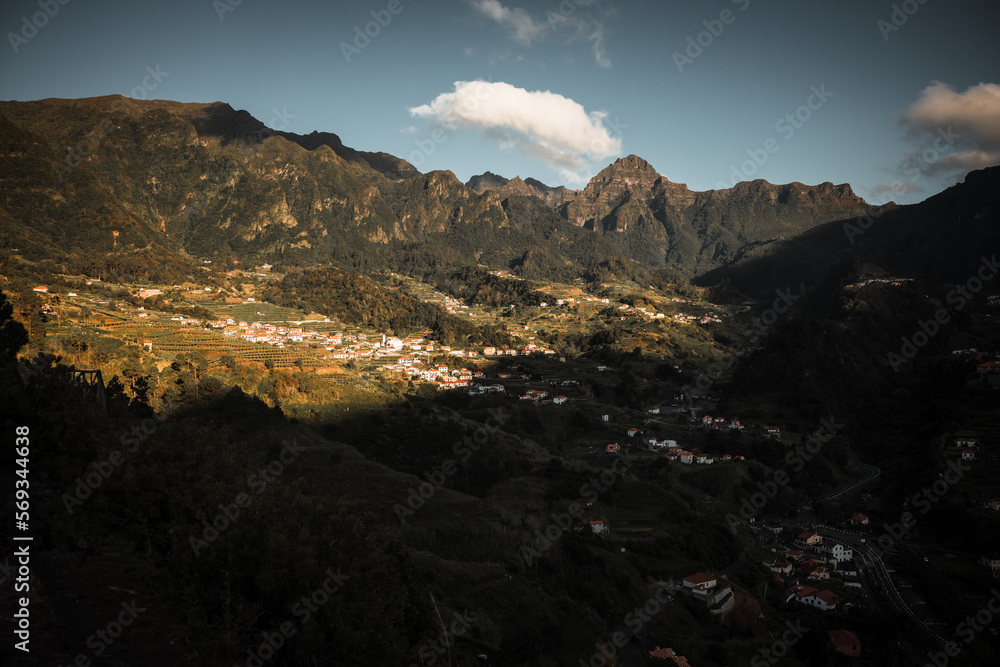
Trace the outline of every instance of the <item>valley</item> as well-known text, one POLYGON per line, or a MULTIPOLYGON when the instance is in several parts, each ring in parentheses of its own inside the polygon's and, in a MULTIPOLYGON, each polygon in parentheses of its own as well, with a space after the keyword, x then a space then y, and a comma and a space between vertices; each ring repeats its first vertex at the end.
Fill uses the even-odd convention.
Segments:
MULTIPOLYGON (((620 158, 578 191, 485 173, 464 185, 450 172, 422 173, 396 157, 347 149, 334 134, 276 132, 227 105, 94 98, 2 104, 6 168, 0 182, 0 345, 5 429, 31 432, 32 654, 25 664, 101 664, 91 633, 132 603, 134 626, 99 651, 117 664, 302 664, 689 665, 991 664, 998 651, 991 601, 1000 567, 999 409, 1000 289, 984 271, 996 241, 998 167, 970 173, 965 182, 914 206, 871 208, 845 185, 738 183, 728 190, 694 192, 661 176, 637 155, 620 158), (97 125, 103 138, 77 165, 51 173, 61 151, 97 125), (861 210, 879 215, 858 239, 844 232, 861 210)), ((11 549, 0 553, 4 573, 15 572, 11 549)))

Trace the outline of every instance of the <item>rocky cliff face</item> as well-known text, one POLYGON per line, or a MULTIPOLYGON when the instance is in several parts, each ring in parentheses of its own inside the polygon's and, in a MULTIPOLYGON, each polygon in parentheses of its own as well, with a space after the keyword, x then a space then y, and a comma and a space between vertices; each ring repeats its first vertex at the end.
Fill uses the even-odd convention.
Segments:
POLYGON ((631 154, 604 169, 581 191, 549 187, 534 179, 507 179, 488 172, 464 185, 449 171, 420 174, 409 163, 387 154, 354 151, 330 133, 296 134, 272 130, 248 113, 219 102, 203 104, 139 100, 111 96, 91 99, 0 103, 3 137, 0 213, 10 222, 7 243, 38 247, 41 255, 135 250, 185 252, 204 257, 253 257, 310 262, 331 260, 356 266, 483 262, 510 268, 530 252, 549 258, 552 269, 579 268, 617 255, 695 275, 726 265, 754 249, 796 235, 820 223, 856 215, 865 205, 846 185, 773 185, 764 181, 743 182, 727 190, 695 192, 658 174, 645 160, 631 154), (117 246, 111 243, 110 226, 121 231, 117 246))
MULTIPOLYGON (((855 215, 866 207, 865 202, 854 194, 848 185, 825 183, 815 186, 800 184, 774 185, 762 180, 742 182, 727 190, 693 191, 683 184, 671 182, 640 157, 632 155, 620 159, 597 174, 582 191, 563 190, 557 197, 545 191, 543 183, 531 184, 536 195, 554 207, 562 217, 575 226, 603 235, 629 256, 650 264, 665 264, 689 274, 698 274, 731 262, 752 248, 801 233, 821 223, 855 215)), ((475 181, 478 188, 494 187, 502 193, 511 183, 493 174, 488 181, 475 181)))
MULTIPOLYGON (((581 267, 612 255, 613 247, 576 244, 589 235, 570 227, 548 208, 520 218, 516 234, 497 194, 481 194, 465 187, 451 172, 419 173, 404 161, 385 154, 359 152, 344 146, 336 135, 318 132, 303 136, 270 130, 249 114, 221 103, 189 104, 165 101, 139 101, 113 96, 101 98, 0 103, 0 119, 6 129, 0 161, 7 176, 0 176, 0 211, 11 220, 5 243, 12 247, 33 248, 39 257, 137 252, 142 248, 166 255, 318 262, 332 261, 361 268, 463 264, 484 261, 506 267, 542 244, 554 223, 571 230, 565 246, 551 249, 553 267, 581 267), (117 245, 112 245, 111 226, 122 231, 117 245)), ((527 194, 531 189, 519 180, 511 188, 527 194)))
POLYGON ((488 171, 481 175, 473 176, 465 185, 481 194, 487 191, 494 191, 501 200, 513 196, 532 196, 540 199, 553 208, 580 195, 580 191, 570 190, 563 186, 559 186, 554 188, 546 185, 537 179, 529 178, 522 180, 518 176, 510 180, 488 171))

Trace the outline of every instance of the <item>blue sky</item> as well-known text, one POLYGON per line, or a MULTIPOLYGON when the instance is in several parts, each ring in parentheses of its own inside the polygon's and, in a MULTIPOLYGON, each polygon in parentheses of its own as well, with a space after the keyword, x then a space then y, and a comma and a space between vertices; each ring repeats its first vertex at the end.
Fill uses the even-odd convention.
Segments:
POLYGON ((735 181, 763 178, 774 183, 848 183, 870 202, 915 203, 961 180, 969 169, 1000 163, 1000 4, 965 0, 807 2, 748 0, 685 1, 617 0, 558 0, 519 4, 517 0, 377 0, 351 3, 249 0, 181 0, 165 3, 66 0, 9 0, 0 13, 6 43, 0 49, 0 99, 78 98, 116 93, 192 102, 223 101, 249 112, 277 130, 336 132, 346 144, 360 150, 385 151, 412 161, 420 170, 450 169, 462 180, 486 171, 578 187, 616 158, 634 153, 648 160, 663 176, 697 190, 727 187, 735 181))

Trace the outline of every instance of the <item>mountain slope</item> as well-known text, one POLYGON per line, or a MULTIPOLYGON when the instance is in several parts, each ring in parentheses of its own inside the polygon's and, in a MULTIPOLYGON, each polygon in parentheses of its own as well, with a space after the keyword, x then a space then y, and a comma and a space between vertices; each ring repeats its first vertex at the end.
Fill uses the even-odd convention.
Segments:
POLYGON ((891 275, 963 284, 976 272, 984 256, 989 259, 1000 245, 1000 166, 969 172, 964 181, 918 204, 875 208, 865 214, 820 225, 799 236, 760 248, 728 266, 707 273, 698 280, 704 284, 712 284, 726 279, 741 289, 761 293, 802 281, 838 285, 855 279, 871 265, 891 275))
POLYGON ((469 180, 468 185, 480 192, 494 190, 501 197, 517 194, 533 194, 555 208, 561 216, 576 226, 596 232, 611 241, 626 255, 651 265, 667 265, 690 275, 713 269, 736 259, 753 247, 793 236, 819 224, 855 213, 867 205, 847 186, 828 183, 810 186, 797 183, 774 185, 762 180, 740 183, 730 189, 695 192, 658 174, 650 164, 638 156, 632 155, 620 159, 597 174, 582 191, 551 188, 533 179, 512 181, 488 172, 469 180))
POLYGON ((2 211, 13 220, 7 247, 32 246, 35 258, 62 261, 77 247, 81 255, 129 254, 148 248, 163 260, 193 255, 221 260, 277 260, 306 264, 332 262, 362 270, 482 262, 496 267, 516 268, 527 254, 545 248, 539 271, 580 271, 617 254, 610 244, 594 243, 587 233, 564 223, 551 209, 536 207, 513 223, 495 193, 479 194, 463 186, 450 172, 419 173, 404 161, 385 154, 363 153, 344 147, 336 135, 318 132, 303 136, 272 131, 250 115, 222 103, 200 104, 138 100, 112 96, 88 99, 0 103, 6 149, 2 211), (36 207, 39 189, 55 212, 36 207), (558 243, 546 240, 559 226, 558 243), (121 233, 115 244, 111 235, 112 227, 121 233), (105 213, 86 214, 90 207, 105 213))

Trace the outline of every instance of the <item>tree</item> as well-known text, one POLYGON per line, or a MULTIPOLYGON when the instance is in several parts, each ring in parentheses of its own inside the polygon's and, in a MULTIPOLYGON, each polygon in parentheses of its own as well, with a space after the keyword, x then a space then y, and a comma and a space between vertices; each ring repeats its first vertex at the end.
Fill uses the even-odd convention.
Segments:
POLYGON ((24 326, 13 318, 13 307, 4 293, 0 290, 0 361, 6 362, 15 358, 18 352, 28 340, 28 333, 24 326))
POLYGON ((171 368, 178 373, 177 384, 185 388, 190 385, 194 393, 194 400, 196 405, 200 404, 200 383, 209 366, 208 360, 200 353, 195 352, 177 355, 171 368))

